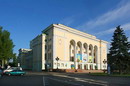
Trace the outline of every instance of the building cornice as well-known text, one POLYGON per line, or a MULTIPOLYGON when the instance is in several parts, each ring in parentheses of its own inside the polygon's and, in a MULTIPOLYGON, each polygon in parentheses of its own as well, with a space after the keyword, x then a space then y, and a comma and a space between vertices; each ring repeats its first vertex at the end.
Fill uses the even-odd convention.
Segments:
POLYGON ((97 39, 96 38, 96 37, 92 35, 85 33, 75 29, 65 26, 61 24, 53 24, 55 28, 56 27, 60 29, 64 30, 70 33, 72 33, 76 35, 78 35, 82 37, 87 38, 92 40, 100 42, 99 41, 101 40, 97 39))
POLYGON ((47 27, 47 28, 42 31, 44 33, 53 27, 57 27, 58 28, 66 31, 80 36, 91 39, 92 40, 99 41, 97 42, 109 43, 107 41, 101 40, 96 38, 96 36, 82 32, 78 30, 72 28, 64 25, 62 24, 51 24, 51 25, 47 27))

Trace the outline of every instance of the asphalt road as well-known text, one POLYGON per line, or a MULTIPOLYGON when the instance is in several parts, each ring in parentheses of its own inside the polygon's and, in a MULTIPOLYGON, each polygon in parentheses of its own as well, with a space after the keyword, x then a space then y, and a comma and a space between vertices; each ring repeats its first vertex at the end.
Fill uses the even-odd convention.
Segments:
POLYGON ((101 76, 93 76, 86 74, 76 74, 60 73, 45 73, 47 72, 41 73, 36 73, 32 72, 34 73, 28 73, 27 75, 21 76, 4 76, 1 78, 0 79, 0 86, 124 86, 122 85, 126 86, 130 86, 130 77, 117 77, 101 76))

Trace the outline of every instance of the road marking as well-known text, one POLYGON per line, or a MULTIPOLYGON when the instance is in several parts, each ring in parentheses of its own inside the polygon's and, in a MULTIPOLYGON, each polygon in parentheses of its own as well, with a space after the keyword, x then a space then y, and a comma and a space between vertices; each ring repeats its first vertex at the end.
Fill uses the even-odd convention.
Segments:
POLYGON ((106 85, 108 84, 100 81, 92 80, 84 79, 76 78, 75 80, 83 82, 87 82, 91 84, 95 84, 104 86, 108 86, 106 85))
POLYGON ((65 83, 78 86, 85 86, 83 85, 74 83, 66 81, 61 80, 48 77, 46 77, 52 80, 65 83))
POLYGON ((43 75, 43 86, 45 86, 45 80, 43 75))
POLYGON ((104 81, 91 79, 79 78, 72 77, 64 75, 58 75, 56 74, 52 76, 66 77, 67 78, 73 78, 78 81, 91 83, 94 84, 106 86, 108 83, 104 81))

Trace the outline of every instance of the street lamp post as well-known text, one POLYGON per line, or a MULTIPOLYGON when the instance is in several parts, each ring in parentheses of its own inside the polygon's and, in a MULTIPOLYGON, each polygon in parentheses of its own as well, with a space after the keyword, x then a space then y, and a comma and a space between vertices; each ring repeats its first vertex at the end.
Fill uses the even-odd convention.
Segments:
POLYGON ((105 64, 107 63, 106 59, 103 60, 104 66, 103 65, 104 69, 104 74, 105 72, 105 68, 106 68, 105 64))
POLYGON ((58 69, 58 64, 59 58, 58 57, 56 58, 57 64, 57 71, 58 69))

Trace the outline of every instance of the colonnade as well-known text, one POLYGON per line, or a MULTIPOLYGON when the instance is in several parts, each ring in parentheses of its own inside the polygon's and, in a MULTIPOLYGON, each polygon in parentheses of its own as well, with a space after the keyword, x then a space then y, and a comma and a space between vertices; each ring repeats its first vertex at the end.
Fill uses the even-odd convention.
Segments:
POLYGON ((88 44, 87 42, 83 43, 80 41, 76 42, 75 40, 70 40, 69 52, 70 54, 70 61, 75 63, 76 66, 76 63, 95 63, 96 64, 97 63, 98 55, 98 47, 96 45, 88 44))

